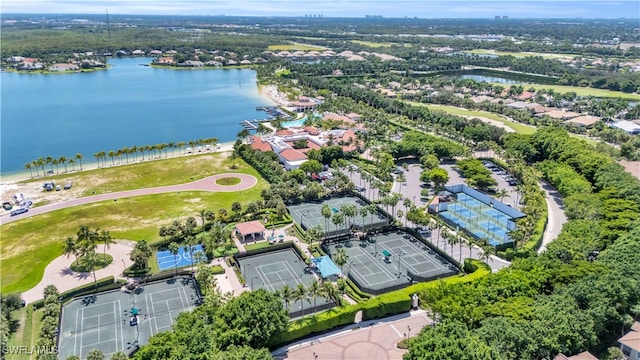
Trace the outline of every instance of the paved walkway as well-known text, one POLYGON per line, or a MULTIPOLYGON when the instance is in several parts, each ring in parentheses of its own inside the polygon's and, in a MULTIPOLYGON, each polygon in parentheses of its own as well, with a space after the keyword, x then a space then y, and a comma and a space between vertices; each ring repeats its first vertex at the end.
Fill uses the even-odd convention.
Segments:
POLYGON ((112 200, 117 201, 118 198, 122 198, 146 195, 187 191, 227 192, 232 192, 249 189, 257 184, 257 178, 251 175, 240 173, 225 173, 208 177, 188 183, 157 187, 115 192, 85 197, 39 206, 31 209, 26 213, 11 217, 6 215, 1 218, 3 224, 29 217, 65 208, 92 203, 108 200, 112 200), (224 186, 216 184, 216 180, 224 177, 236 177, 240 179, 240 183, 230 186, 224 186))
POLYGON ((425 325, 433 323, 422 309, 414 312, 402 314, 382 319, 372 320, 350 325, 338 330, 329 333, 308 338, 276 350, 272 353, 276 359, 328 359, 335 360, 339 359, 352 360, 361 359, 365 360, 372 359, 401 359, 406 350, 398 349, 395 345, 406 337, 416 336, 425 325))
MULTIPOLYGON (((43 292, 45 287, 49 285, 55 285, 58 290, 62 292, 90 283, 94 281, 92 272, 82 273, 74 272, 70 269, 70 265, 75 261, 75 257, 62 255, 55 259, 45 268, 43 278, 34 288, 22 293, 22 298, 28 303, 30 303, 43 298, 43 292)), ((96 279, 100 280, 109 276, 113 276, 117 278, 123 278, 122 274, 125 268, 130 267, 133 263, 130 259, 129 253, 133 248, 135 243, 130 241, 119 241, 107 248, 106 253, 113 257, 113 262, 105 268, 96 271, 96 279)), ((98 245, 97 252, 102 254, 103 250, 103 245, 98 245)))
POLYGON ((555 188, 545 181, 541 181, 540 185, 544 192, 546 202, 548 211, 548 219, 541 246, 538 250, 538 254, 539 254, 545 251, 548 244, 556 239, 562 229, 563 225, 567 222, 567 218, 564 212, 564 205, 562 197, 555 188))

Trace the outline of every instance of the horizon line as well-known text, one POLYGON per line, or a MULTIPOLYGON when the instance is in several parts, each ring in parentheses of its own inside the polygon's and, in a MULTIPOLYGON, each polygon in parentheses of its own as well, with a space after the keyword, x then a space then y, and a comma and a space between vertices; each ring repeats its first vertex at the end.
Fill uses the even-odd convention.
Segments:
MULTIPOLYGON (((372 20, 389 19, 414 19, 419 20, 423 19, 464 20, 495 20, 506 21, 514 19, 521 20, 639 20, 640 16, 636 17, 586 17, 582 16, 566 17, 525 17, 509 16, 505 19, 497 19, 493 16, 483 17, 435 17, 403 16, 392 16, 368 17, 369 16, 379 16, 375 14, 356 16, 326 16, 316 17, 301 15, 253 15, 249 14, 245 15, 217 14, 155 14, 133 13, 110 13, 109 16, 156 16, 179 17, 218 17, 239 18, 244 17, 267 18, 293 18, 316 19, 368 19, 372 20)), ((2 21, 7 20, 6 17, 10 15, 28 15, 32 16, 39 15, 81 15, 102 16, 105 14, 93 13, 68 13, 48 12, 30 13, 17 12, 13 13, 4 13, 2 21)))

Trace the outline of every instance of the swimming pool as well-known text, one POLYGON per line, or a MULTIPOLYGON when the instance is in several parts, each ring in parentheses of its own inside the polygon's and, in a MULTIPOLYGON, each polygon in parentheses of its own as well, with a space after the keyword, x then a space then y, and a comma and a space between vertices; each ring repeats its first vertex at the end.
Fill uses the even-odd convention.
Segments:
POLYGON ((306 116, 298 120, 282 122, 281 125, 282 127, 286 128, 299 127, 303 126, 305 121, 306 121, 307 117, 306 116))

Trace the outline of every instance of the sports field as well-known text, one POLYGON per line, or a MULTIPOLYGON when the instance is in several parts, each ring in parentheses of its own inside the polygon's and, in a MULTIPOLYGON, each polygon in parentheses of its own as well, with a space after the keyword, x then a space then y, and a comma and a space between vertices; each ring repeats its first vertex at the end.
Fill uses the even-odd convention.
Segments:
MULTIPOLYGON (((314 282, 318 281, 315 275, 305 263, 291 247, 286 249, 278 250, 244 257, 238 256, 237 261, 247 284, 252 290, 265 289, 271 292, 276 292, 283 288, 286 284, 295 292, 298 284, 302 284, 307 288, 314 282)), ((297 301, 291 300, 289 307, 289 312, 292 317, 310 313, 313 309, 313 300, 309 301, 305 300, 301 302, 297 301)), ((335 306, 331 301, 323 297, 317 297, 315 301, 316 310, 322 310, 335 306)))
POLYGON ((408 286, 412 282, 420 282, 448 276, 457 273, 457 269, 452 265, 414 237, 407 233, 399 231, 375 235, 362 242, 343 242, 335 243, 327 247, 328 252, 333 256, 338 248, 344 247, 348 258, 347 263, 344 267, 347 275, 352 280, 364 291, 376 295, 408 286))
POLYGON ((150 337, 160 332, 170 330, 179 312, 192 309, 200 303, 198 292, 192 279, 187 276, 144 285, 131 292, 112 291, 75 299, 63 306, 60 324, 60 330, 58 342, 59 358, 65 359, 72 355, 84 358, 93 349, 101 350, 107 359, 116 352, 132 353, 136 347, 147 344, 150 337), (137 325, 132 325, 133 318, 137 321, 137 325))
POLYGON ((338 198, 332 198, 321 202, 305 203, 289 206, 288 209, 293 219, 306 230, 319 225, 328 236, 332 236, 344 234, 349 232, 352 226, 360 228, 369 229, 386 225, 388 221, 378 210, 373 214, 369 213, 365 216, 361 215, 362 209, 368 205, 365 202, 355 197, 342 197, 338 198), (355 216, 351 218, 345 218, 343 208, 344 205, 354 205, 356 208, 355 216), (331 210, 331 218, 327 218, 323 217, 321 210, 324 204, 327 204, 331 210), (334 214, 341 214, 343 219, 342 223, 336 224, 333 221, 334 214))

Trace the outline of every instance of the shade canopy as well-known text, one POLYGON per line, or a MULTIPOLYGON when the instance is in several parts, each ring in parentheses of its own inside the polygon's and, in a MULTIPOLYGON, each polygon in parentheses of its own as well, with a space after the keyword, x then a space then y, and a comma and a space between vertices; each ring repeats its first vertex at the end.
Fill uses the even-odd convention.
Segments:
POLYGON ((316 266, 320 272, 322 278, 326 278, 330 276, 337 275, 341 274, 339 267, 335 264, 329 256, 325 255, 318 258, 311 259, 316 266))

